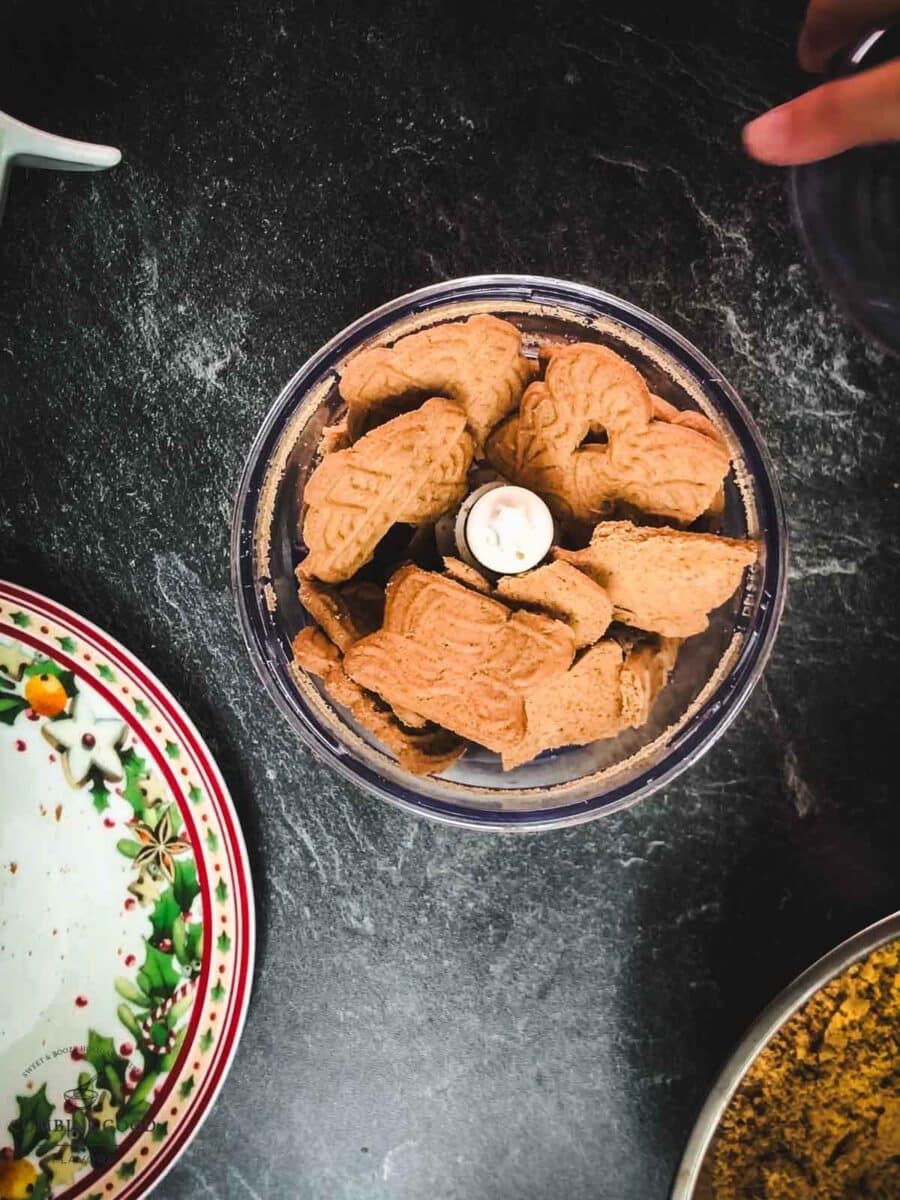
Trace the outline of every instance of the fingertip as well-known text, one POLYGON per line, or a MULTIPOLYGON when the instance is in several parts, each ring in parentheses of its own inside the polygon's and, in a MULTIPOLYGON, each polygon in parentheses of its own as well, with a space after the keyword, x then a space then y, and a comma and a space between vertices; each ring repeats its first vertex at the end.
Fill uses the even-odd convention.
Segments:
POLYGON ((742 131, 742 141, 747 154, 758 161, 772 165, 784 165, 787 160, 785 155, 789 145, 792 122, 792 116, 789 105, 782 105, 765 113, 746 124, 742 131))
POLYGON ((855 76, 823 84, 751 121, 744 129, 744 141, 748 154, 762 162, 781 166, 813 162, 842 152, 854 147, 880 142, 900 140, 900 61, 894 61, 862 72, 855 76))

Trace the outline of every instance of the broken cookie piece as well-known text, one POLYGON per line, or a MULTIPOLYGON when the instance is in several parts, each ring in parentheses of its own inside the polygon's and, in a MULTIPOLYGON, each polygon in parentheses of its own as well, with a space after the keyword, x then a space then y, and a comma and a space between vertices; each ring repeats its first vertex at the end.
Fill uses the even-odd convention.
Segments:
POLYGON ((329 583, 346 580, 371 558, 379 541, 395 523, 421 524, 432 520, 463 498, 473 447, 463 408, 448 399, 433 398, 413 412, 404 414, 373 430, 349 449, 327 453, 306 484, 303 497, 307 506, 302 535, 310 552, 299 568, 302 574, 329 583))
POLYGON ((629 727, 640 727, 648 720, 653 702, 666 683, 677 656, 678 642, 664 639, 645 641, 628 650, 616 639, 608 638, 594 644, 579 657, 565 674, 553 678, 526 696, 526 728, 521 742, 502 754, 503 769, 509 770, 531 760, 546 750, 583 745, 616 736, 629 727))
POLYGON ((326 427, 323 431, 319 442, 318 451, 321 456, 341 450, 347 449, 351 445, 346 416, 333 424, 326 427))
POLYGON ((590 646, 568 671, 552 679, 525 697, 525 729, 519 743, 503 750, 502 763, 505 771, 524 764, 546 750, 587 743, 617 735, 621 729, 619 680, 623 658, 622 648, 615 641, 607 640, 590 646))
POLYGON ((653 703, 668 681, 677 660, 680 643, 679 639, 661 638, 655 641, 643 641, 632 647, 626 654, 620 674, 620 698, 621 718, 623 727, 639 728, 648 721, 653 703))
MULTIPOLYGON (((386 599, 383 590, 373 583, 366 581, 351 582, 340 588, 319 583, 303 576, 298 569, 299 598, 307 612, 334 645, 344 654, 359 640, 381 627, 386 599)), ((424 728, 428 723, 425 718, 410 709, 398 708, 394 712, 399 721, 408 728, 424 728)))
POLYGON ((306 671, 320 679, 330 697, 337 703, 349 709, 355 719, 394 752, 400 765, 414 774, 437 774, 447 769, 462 756, 465 748, 461 740, 445 729, 432 725, 419 729, 407 729, 402 726, 394 713, 347 675, 343 667, 341 653, 322 631, 307 625, 293 640, 294 661, 306 671))
POLYGON ((322 630, 312 625, 303 627, 294 638, 292 645, 294 661, 310 674, 324 680, 333 667, 340 665, 342 657, 341 652, 322 630))
POLYGON ((526 385, 536 374, 536 364, 522 355, 520 332, 510 323, 485 313, 460 322, 446 322, 399 339, 393 347, 372 347, 361 351, 341 370, 340 393, 348 403, 350 432, 357 437, 370 410, 389 403, 408 393, 421 392, 446 395, 463 407, 478 450, 496 424, 517 406, 526 385))
POLYGON ((577 552, 554 548, 554 557, 584 571, 608 592, 617 619, 635 627, 674 638, 685 638, 702 632, 708 627, 708 614, 729 599, 740 585, 745 568, 757 561, 757 548, 753 542, 663 527, 640 527, 626 521, 610 521, 597 524, 589 546, 577 552))
POLYGON ((414 567, 403 567, 388 584, 384 627, 351 647, 344 664, 350 677, 391 705, 409 707, 467 739, 499 752, 521 741, 525 730, 525 697, 568 668, 574 653, 574 636, 567 625, 539 614, 513 611, 506 606, 444 576, 414 567))
POLYGON ((521 575, 501 577, 496 588, 497 595, 507 601, 535 606, 569 624, 575 636, 576 647, 587 646, 599 640, 606 631, 612 619, 612 604, 606 591, 586 574, 564 561, 557 561, 521 575))
POLYGON ((608 348, 591 342, 549 348, 545 355, 549 363, 544 380, 529 385, 518 412, 503 422, 486 443, 488 459, 506 478, 540 493, 559 520, 592 522, 611 513, 617 504, 629 504, 646 513, 689 525, 711 506, 730 466, 729 455, 709 422, 699 414, 682 414, 650 392, 641 374, 627 361, 608 348), (606 442, 585 442, 589 435, 605 436, 606 442))
POLYGON ((309 615, 339 649, 345 653, 353 643, 380 627, 384 609, 384 594, 376 585, 363 582, 347 585, 341 588, 319 583, 304 576, 298 569, 299 599, 309 615))
POLYGON ((446 575, 482 594, 490 594, 492 589, 489 581, 475 568, 460 559, 444 556, 442 560, 446 575))

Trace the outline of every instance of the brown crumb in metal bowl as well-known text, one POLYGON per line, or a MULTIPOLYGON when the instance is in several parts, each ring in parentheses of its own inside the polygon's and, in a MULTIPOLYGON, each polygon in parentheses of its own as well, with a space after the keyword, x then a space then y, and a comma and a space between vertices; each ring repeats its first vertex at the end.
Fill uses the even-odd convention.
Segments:
POLYGON ((723 1115, 711 1152, 710 1190, 713 1200, 894 1200, 900 1197, 900 942, 893 941, 847 969, 817 992, 777 1033, 754 1061, 723 1115))

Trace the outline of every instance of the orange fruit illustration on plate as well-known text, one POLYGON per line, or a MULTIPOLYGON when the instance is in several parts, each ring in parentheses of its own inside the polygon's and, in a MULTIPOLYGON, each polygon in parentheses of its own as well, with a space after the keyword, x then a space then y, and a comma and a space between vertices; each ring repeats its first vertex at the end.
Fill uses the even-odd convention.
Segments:
POLYGON ((0 1162, 0 1200, 27 1200, 33 1190, 37 1175, 35 1168, 31 1162, 26 1159, 8 1159, 0 1162))
POLYGON ((63 685, 55 675, 47 673, 30 677, 27 681, 24 688, 24 695, 33 711, 42 717, 53 717, 63 712, 68 701, 68 696, 63 685))

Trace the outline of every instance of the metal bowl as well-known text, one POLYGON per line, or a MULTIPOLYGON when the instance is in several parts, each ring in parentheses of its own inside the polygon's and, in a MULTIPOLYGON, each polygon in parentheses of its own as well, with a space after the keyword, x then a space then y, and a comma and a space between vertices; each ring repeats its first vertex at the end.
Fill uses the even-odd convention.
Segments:
POLYGON ((874 950, 900 937, 900 913, 894 913, 856 934, 826 954, 793 981, 758 1017, 734 1052, 716 1081, 694 1127, 678 1169, 670 1200, 714 1200, 709 1174, 711 1163, 709 1153, 723 1115, 745 1076, 761 1052, 792 1016, 823 987, 856 962, 864 958, 874 950))

